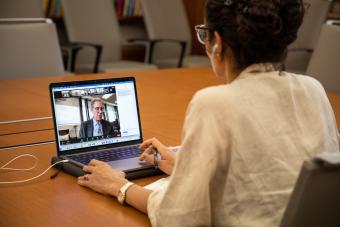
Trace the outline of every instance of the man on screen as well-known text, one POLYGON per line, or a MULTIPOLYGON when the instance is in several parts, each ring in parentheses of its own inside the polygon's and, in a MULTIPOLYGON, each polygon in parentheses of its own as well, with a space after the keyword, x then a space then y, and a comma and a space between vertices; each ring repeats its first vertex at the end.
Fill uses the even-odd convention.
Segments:
POLYGON ((79 135, 80 138, 85 138, 99 136, 107 136, 111 135, 116 136, 117 132, 117 130, 115 130, 113 126, 110 122, 103 119, 104 108, 104 104, 102 100, 100 98, 96 98, 92 100, 91 101, 91 109, 93 116, 93 118, 87 121, 81 123, 79 135))

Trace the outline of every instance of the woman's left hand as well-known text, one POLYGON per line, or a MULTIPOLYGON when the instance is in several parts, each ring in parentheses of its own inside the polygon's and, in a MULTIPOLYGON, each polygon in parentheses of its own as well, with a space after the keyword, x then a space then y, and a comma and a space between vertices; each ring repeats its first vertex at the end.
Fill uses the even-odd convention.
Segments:
POLYGON ((78 177, 78 184, 92 189, 97 192, 104 194, 110 195, 117 196, 119 190, 124 184, 128 182, 125 178, 125 173, 121 171, 113 170, 110 165, 104 162, 93 159, 88 165, 83 167, 83 171, 88 172, 85 176, 78 177))

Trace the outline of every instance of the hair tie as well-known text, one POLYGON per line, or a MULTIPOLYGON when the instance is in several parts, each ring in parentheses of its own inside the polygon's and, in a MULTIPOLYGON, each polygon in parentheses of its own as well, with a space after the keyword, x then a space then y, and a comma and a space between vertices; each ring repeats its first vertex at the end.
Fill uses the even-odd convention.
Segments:
POLYGON ((224 5, 229 6, 231 6, 233 4, 233 0, 225 0, 224 3, 224 5))
POLYGON ((249 9, 248 5, 244 5, 241 10, 240 13, 247 14, 249 13, 249 9))
MULTIPOLYGON (((241 10, 240 8, 239 13, 246 14, 250 13, 249 12, 249 10, 248 1, 247 3, 241 2, 239 5, 241 6, 241 10)), ((234 0, 225 0, 224 3, 225 6, 229 7, 233 5, 234 4, 234 0)))

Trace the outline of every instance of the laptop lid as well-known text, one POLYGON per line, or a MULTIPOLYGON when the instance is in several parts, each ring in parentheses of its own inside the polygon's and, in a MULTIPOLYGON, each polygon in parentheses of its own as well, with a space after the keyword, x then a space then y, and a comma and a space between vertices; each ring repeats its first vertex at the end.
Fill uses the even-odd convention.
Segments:
POLYGON ((58 156, 73 154, 109 148, 138 144, 143 141, 141 127, 135 80, 132 76, 124 78, 118 78, 56 83, 52 83, 49 88, 51 100, 58 156), (100 121, 100 126, 95 124, 100 121))

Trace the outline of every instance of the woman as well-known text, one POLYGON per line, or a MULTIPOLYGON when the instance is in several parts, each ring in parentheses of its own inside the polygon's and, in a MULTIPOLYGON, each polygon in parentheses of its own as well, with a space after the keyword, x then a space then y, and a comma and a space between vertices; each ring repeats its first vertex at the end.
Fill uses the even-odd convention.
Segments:
MULTIPOLYGON (((296 39, 297 31, 302 21, 304 13, 302 0, 207 0, 205 7, 205 25, 196 26, 199 40, 205 47, 216 75, 225 79, 227 84, 207 88, 200 91, 194 96, 189 105, 184 124, 181 149, 176 159, 167 147, 155 139, 146 140, 140 147, 144 149, 151 145, 158 150, 162 158, 159 162, 159 167, 171 176, 168 187, 162 190, 152 192, 127 181, 122 172, 114 171, 107 164, 94 160, 83 169, 91 173, 79 179, 78 183, 99 192, 119 197, 130 205, 148 214, 153 226, 204 226, 208 225, 221 226, 278 226, 303 160, 323 151, 336 151, 340 147, 334 115, 324 90, 320 83, 309 77, 276 70, 276 66, 284 61, 287 46, 296 39)), ((150 149, 146 149, 141 159, 145 159, 149 162, 153 162, 150 149)))

